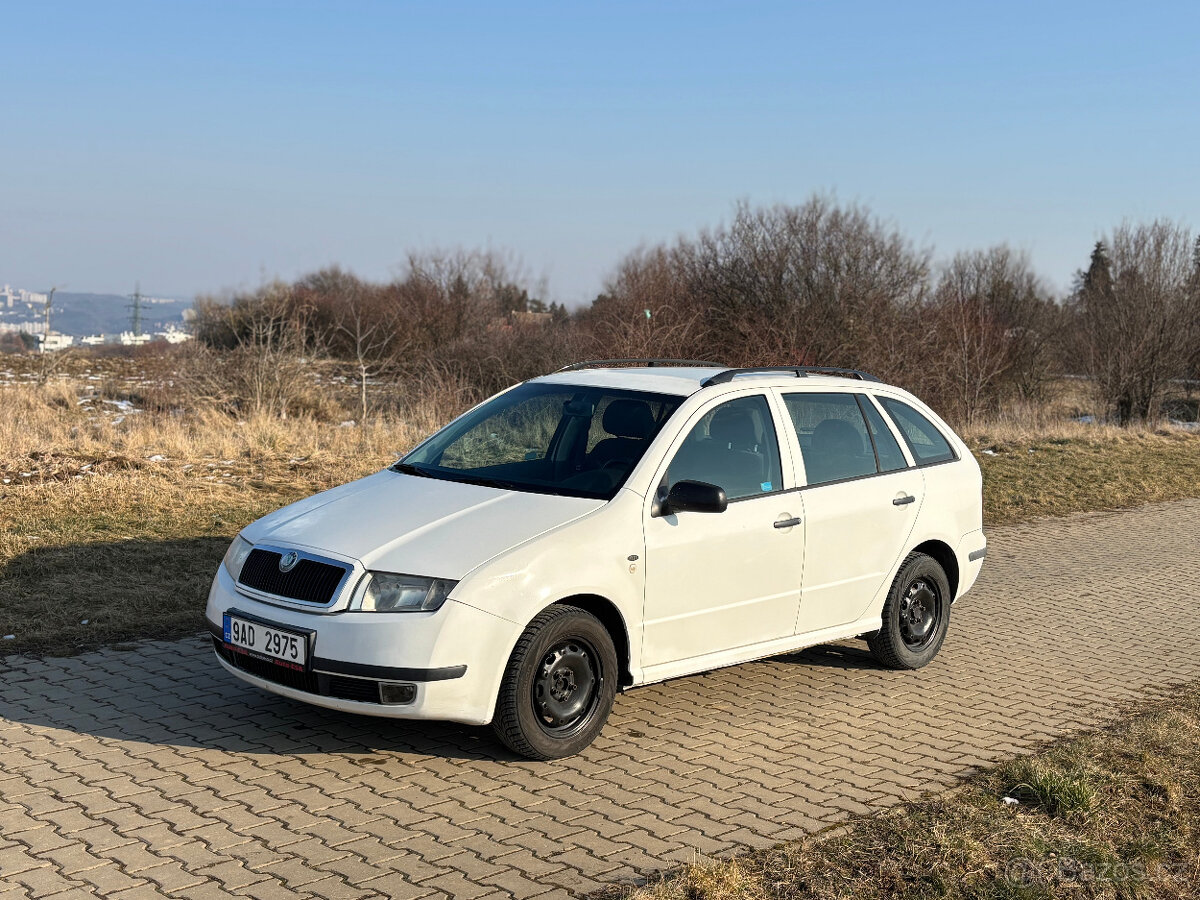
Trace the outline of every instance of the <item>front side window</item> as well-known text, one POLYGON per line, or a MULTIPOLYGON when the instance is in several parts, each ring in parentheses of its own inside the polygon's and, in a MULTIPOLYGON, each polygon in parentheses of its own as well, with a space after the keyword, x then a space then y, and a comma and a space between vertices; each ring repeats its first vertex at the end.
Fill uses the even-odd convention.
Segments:
POLYGON ((929 419, 907 404, 889 397, 879 396, 879 401, 898 426, 907 443, 918 465, 924 465, 952 460, 958 458, 947 440, 929 419))
POLYGON ((808 484, 815 485, 875 474, 878 470, 874 448, 862 412, 854 395, 847 393, 789 393, 784 395, 784 402, 800 446, 808 484))
POLYGON ((677 481, 688 480, 708 483, 721 487, 730 501, 771 493, 782 489, 781 463, 777 437, 766 396, 759 394, 731 400, 716 407, 701 418, 678 449, 668 469, 666 485, 668 491, 677 481))
POLYGON ((526 383, 499 396, 443 429, 403 458, 394 468, 409 474, 488 485, 513 490, 610 499, 623 484, 665 422, 681 403, 683 397, 604 388, 546 383, 526 383))

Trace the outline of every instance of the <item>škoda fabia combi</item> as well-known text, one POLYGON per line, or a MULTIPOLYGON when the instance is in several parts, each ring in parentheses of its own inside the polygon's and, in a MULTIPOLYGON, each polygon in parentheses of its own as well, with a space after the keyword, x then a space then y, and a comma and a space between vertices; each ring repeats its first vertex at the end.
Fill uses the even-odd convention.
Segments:
POLYGON ((985 554, 979 467, 964 444, 929 408, 909 394, 858 371, 809 368, 726 369, 702 363, 645 360, 585 363, 511 387, 461 416, 384 471, 282 508, 247 527, 229 548, 211 589, 206 614, 221 665, 246 682, 296 700, 369 715, 492 724, 501 742, 531 758, 563 757, 585 748, 601 730, 618 690, 861 635, 879 662, 892 668, 919 668, 935 657, 946 635, 952 604, 975 583, 985 554))

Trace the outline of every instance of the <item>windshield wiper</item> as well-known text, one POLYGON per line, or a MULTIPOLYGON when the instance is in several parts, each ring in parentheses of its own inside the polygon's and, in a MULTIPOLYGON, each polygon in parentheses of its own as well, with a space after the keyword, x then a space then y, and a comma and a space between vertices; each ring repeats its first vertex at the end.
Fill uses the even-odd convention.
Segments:
POLYGON ((437 477, 412 464, 399 461, 390 466, 391 470, 401 473, 413 475, 421 477, 437 477))
POLYGON ((468 483, 514 491, 522 490, 520 486, 513 482, 484 476, 469 475, 451 471, 441 470, 431 471, 423 469, 411 463, 398 462, 389 467, 392 471, 439 480, 445 480, 460 483, 468 483))
POLYGON ((522 490, 522 487, 513 482, 484 476, 464 476, 450 478, 453 480, 512 491, 517 491, 522 490))

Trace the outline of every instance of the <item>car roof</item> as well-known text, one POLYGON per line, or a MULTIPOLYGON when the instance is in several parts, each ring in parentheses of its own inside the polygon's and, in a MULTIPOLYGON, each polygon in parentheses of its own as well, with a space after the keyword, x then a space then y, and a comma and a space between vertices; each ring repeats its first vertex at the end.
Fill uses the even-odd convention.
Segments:
MULTIPOLYGON (((656 366, 648 367, 587 368, 559 372, 531 379, 532 382, 609 388, 688 396, 702 389, 704 381, 724 371, 724 367, 678 366, 656 366)), ((792 373, 746 372, 723 384, 734 386, 827 386, 864 388, 867 383, 852 377, 810 373, 801 378, 792 373)), ((873 387, 885 387, 878 382, 869 382, 873 387)))

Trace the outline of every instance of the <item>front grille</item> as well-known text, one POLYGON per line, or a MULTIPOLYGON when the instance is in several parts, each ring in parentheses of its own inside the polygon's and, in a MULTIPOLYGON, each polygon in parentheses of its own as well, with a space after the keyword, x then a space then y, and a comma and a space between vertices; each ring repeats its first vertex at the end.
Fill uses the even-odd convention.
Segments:
POLYGON ((241 571, 239 583, 247 587, 270 594, 298 601, 320 604, 325 604, 331 601, 347 571, 346 567, 309 558, 301 558, 289 572, 279 571, 280 552, 257 548, 250 552, 241 571))

